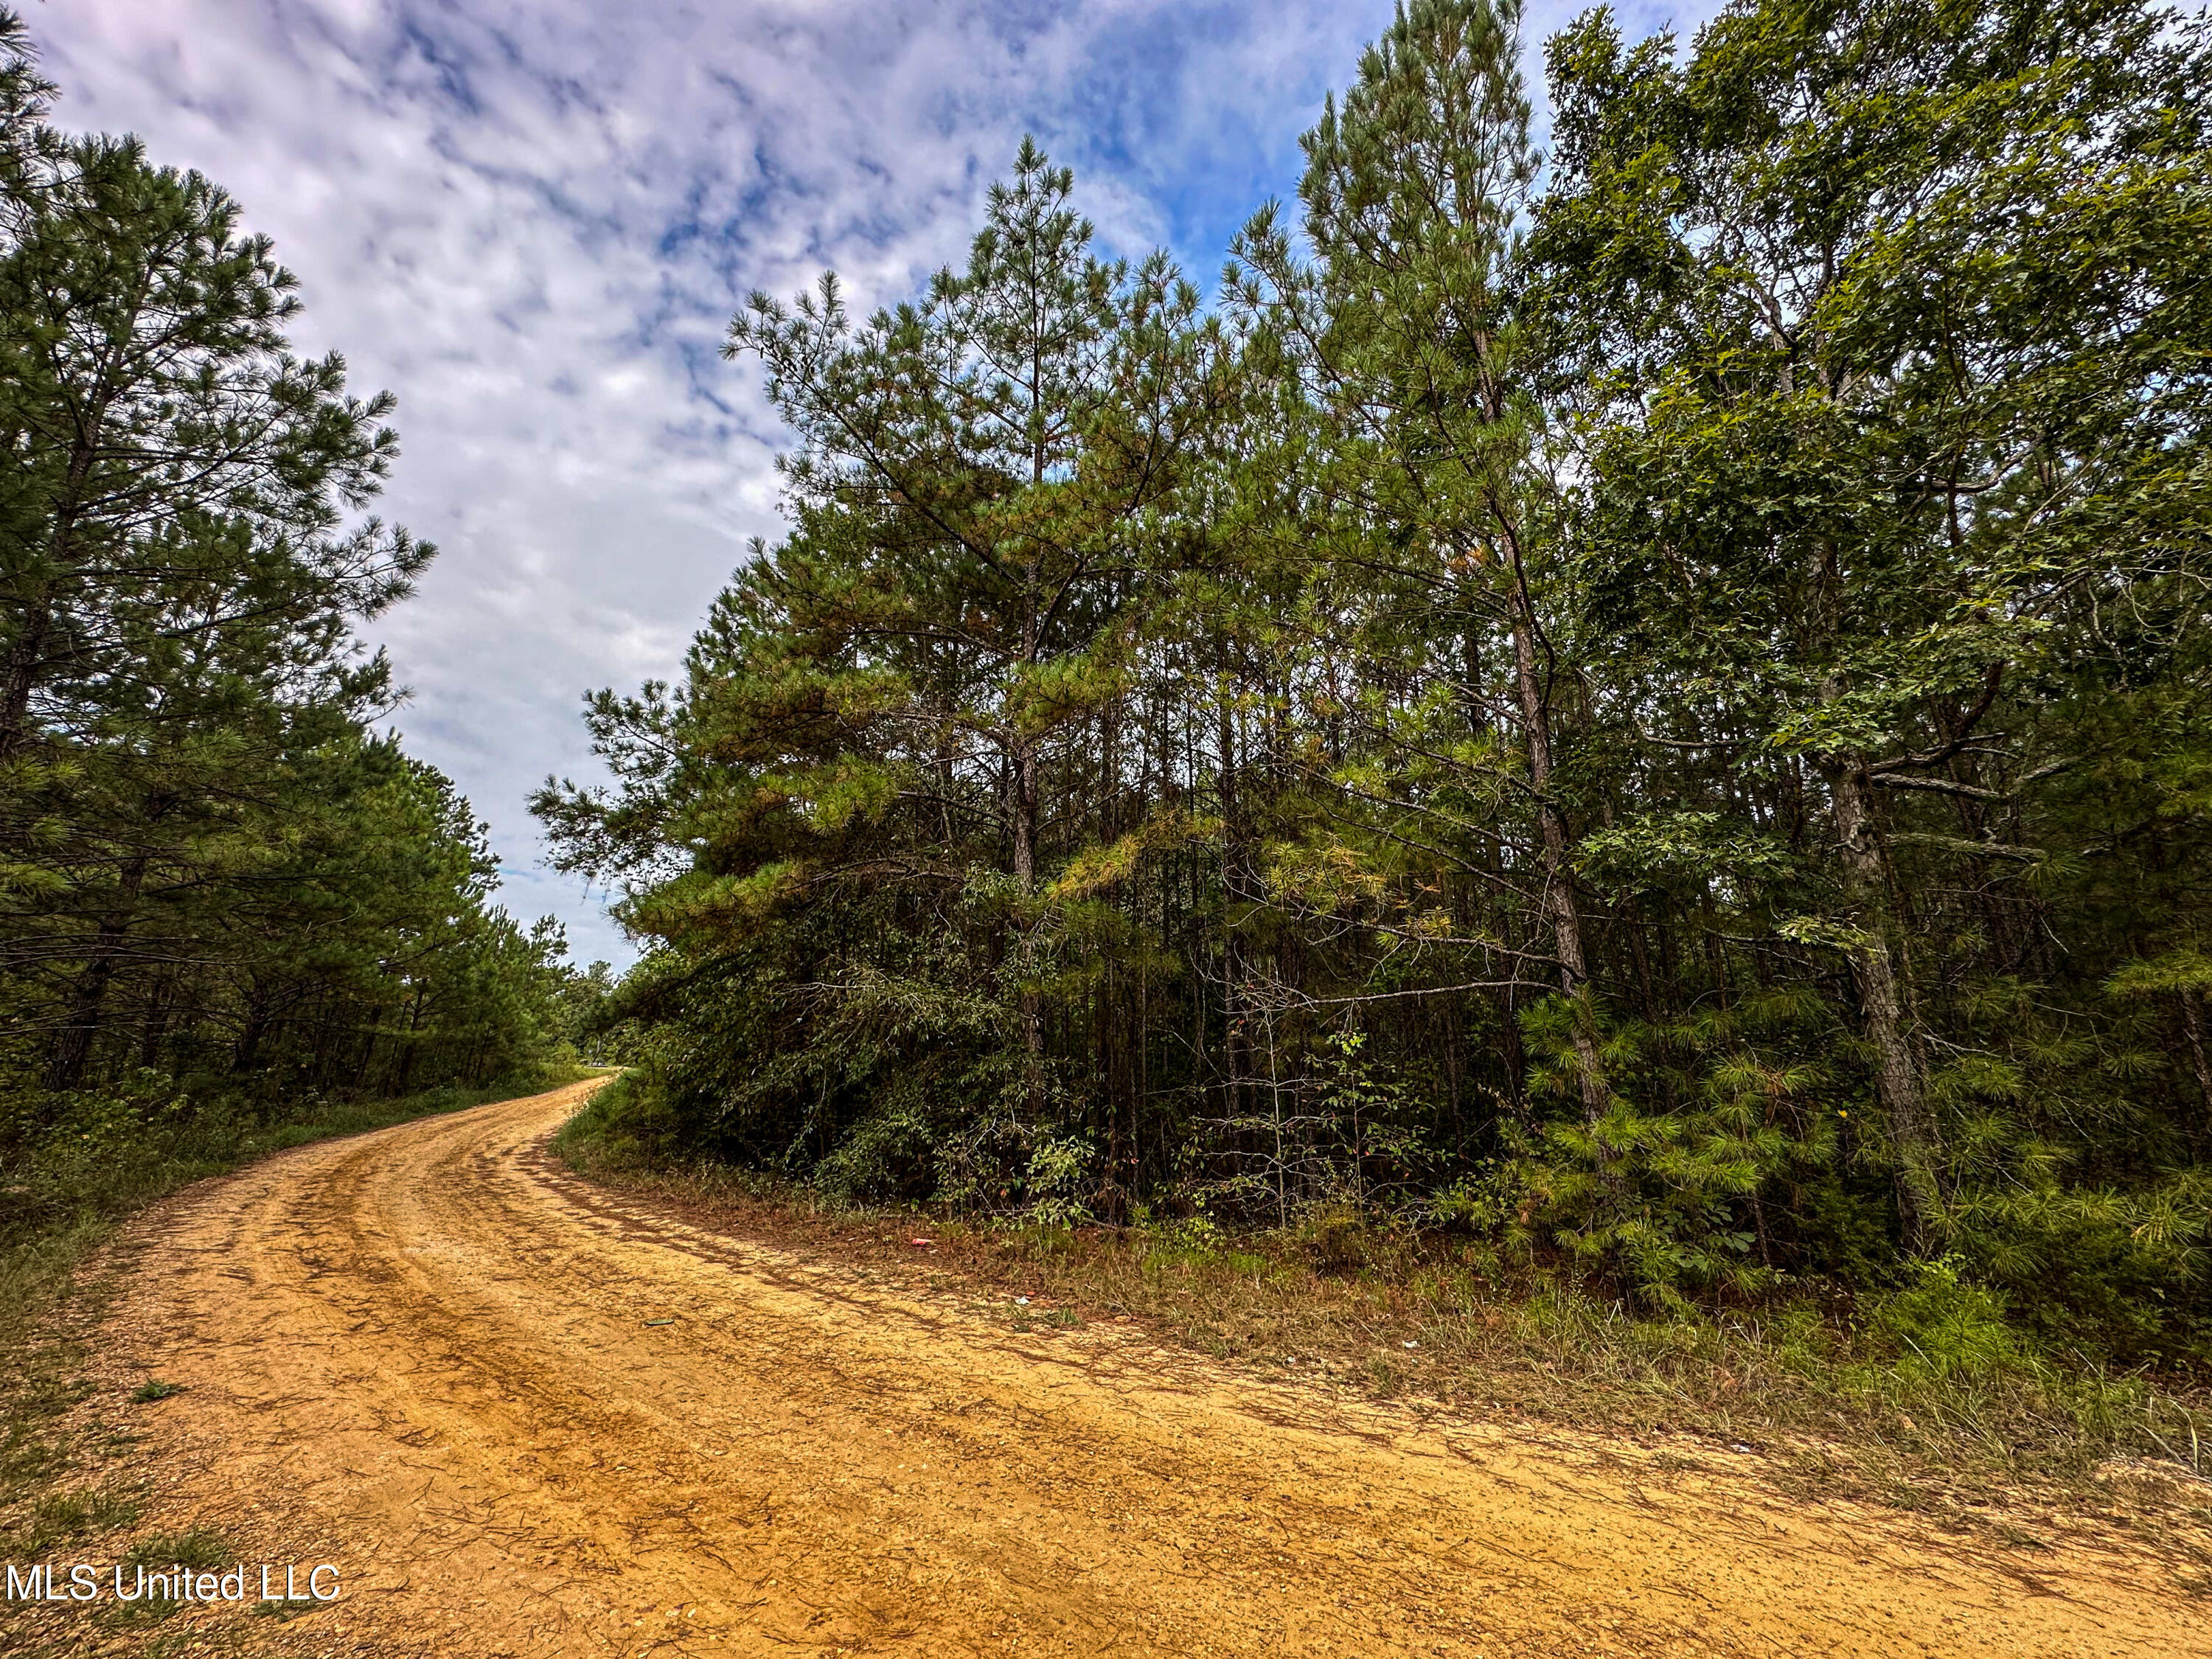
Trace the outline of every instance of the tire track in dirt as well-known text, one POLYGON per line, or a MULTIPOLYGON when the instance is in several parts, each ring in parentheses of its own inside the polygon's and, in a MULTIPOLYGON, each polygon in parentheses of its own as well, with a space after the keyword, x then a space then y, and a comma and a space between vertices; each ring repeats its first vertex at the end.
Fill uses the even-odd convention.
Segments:
MULTIPOLYGON (((587 1084, 290 1152, 198 1188, 153 1215, 108 1332, 103 1375, 118 1386, 159 1374, 185 1391, 145 1411, 155 1526, 215 1525, 250 1559, 331 1559, 342 1568, 344 1599, 289 1624, 210 1608, 162 1627, 225 1650, 392 1655, 1366 1655, 2063 1656, 2211 1654, 2194 1609, 2155 1591, 2120 1558, 1939 1549, 1887 1516, 1783 1503, 1728 1463, 1668 1473, 1600 1441, 1351 1405, 1319 1391, 1244 1377, 1112 1326, 1018 1336, 958 1296, 894 1291, 777 1250, 711 1235, 566 1175, 542 1146, 593 1086, 587 1084)), ((59 1612, 46 1633, 124 1652, 139 1642, 59 1612)))

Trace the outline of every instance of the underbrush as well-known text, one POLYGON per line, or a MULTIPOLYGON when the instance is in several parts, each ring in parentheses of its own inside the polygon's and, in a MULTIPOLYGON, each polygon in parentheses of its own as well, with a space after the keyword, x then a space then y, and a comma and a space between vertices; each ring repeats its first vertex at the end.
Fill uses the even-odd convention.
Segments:
POLYGON ((916 1280, 952 1276, 1031 1298, 1009 1316, 1028 1329, 1059 1308, 1075 1320, 1125 1314, 1170 1339, 1222 1358, 1370 1394, 1619 1435, 1694 1437, 1741 1451, 1759 1451, 1784 1487, 1960 1515, 2010 1499, 2094 1503, 2176 1518, 2202 1542, 2212 1523, 2212 1394, 2191 1376, 2125 1369, 2040 1346, 2006 1321, 2001 1298, 1971 1281, 1954 1258, 1923 1264, 1912 1283, 1878 1295, 1806 1288, 1759 1305, 1655 1315, 1476 1238, 1374 1224, 1341 1209, 1316 1212, 1290 1229, 1238 1233, 1197 1218, 1116 1229, 1028 1225, 921 1208, 855 1206, 800 1184, 727 1166, 657 1159, 626 1115, 630 1093, 617 1081, 564 1130, 558 1148, 579 1172, 689 1212, 705 1224, 882 1265, 900 1261, 916 1280))
POLYGON ((552 1142, 556 1152, 572 1163, 588 1161, 594 1169, 625 1171, 659 1167, 667 1161, 676 1125, 653 1093, 641 1087, 635 1072, 625 1072, 594 1092, 585 1107, 559 1130, 552 1142))

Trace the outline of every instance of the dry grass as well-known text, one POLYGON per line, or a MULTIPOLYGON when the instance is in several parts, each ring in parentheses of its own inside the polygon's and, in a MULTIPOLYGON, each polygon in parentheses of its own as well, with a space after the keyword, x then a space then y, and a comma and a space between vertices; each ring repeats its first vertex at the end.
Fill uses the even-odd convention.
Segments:
POLYGON ((1480 1244, 1447 1239, 1304 1231, 1228 1236, 1202 1225, 1129 1230, 1023 1228, 915 1212, 836 1206, 807 1190, 725 1167, 612 1169, 574 1139, 562 1150, 580 1173, 723 1233, 823 1255, 920 1285, 963 1285, 1000 1293, 1010 1322, 1032 1327, 1127 1315, 1162 1338, 1230 1362, 1433 1410, 1535 1420, 1662 1445, 1679 1436, 1763 1453, 1768 1478, 1784 1491, 1874 1501, 2020 1541, 2121 1527, 2170 1554, 2179 1577, 2212 1590, 2212 1398, 2151 1377, 2028 1358, 1999 1369, 1936 1376, 1900 1366, 1834 1310, 1809 1304, 1686 1319, 1644 1318, 1553 1279, 1506 1270, 1480 1244))

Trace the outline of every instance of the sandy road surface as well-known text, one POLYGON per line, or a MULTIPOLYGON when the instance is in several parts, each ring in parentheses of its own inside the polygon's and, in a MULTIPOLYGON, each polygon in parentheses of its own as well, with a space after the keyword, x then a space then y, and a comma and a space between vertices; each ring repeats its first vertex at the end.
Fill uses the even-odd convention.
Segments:
MULTIPOLYGON (((963 1295, 897 1290, 688 1227, 565 1176, 542 1147, 589 1085, 294 1152, 198 1189, 160 1214, 110 1331, 105 1371, 114 1381, 157 1373, 186 1390, 143 1412, 158 1491, 149 1523, 218 1525, 249 1560, 332 1559, 343 1568, 343 1599, 298 1620, 198 1614, 163 1626, 247 1651, 466 1655, 1774 1655, 2177 1656, 2212 1653, 2201 1605, 2166 1601, 2118 1560, 1939 1550, 1886 1518, 1771 1500, 1724 1456, 1689 1474, 1607 1457, 1602 1444, 1361 1407, 1160 1351, 1126 1325, 1018 1335, 963 1295)), ((100 1637, 125 1652, 146 1637, 100 1637)))

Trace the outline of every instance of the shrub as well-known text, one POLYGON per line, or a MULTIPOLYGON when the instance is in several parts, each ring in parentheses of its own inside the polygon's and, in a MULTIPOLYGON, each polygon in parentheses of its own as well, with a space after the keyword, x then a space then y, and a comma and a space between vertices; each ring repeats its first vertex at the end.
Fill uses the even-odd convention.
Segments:
POLYGON ((1919 1264, 1916 1281, 1903 1290, 1876 1298, 1872 1304, 1872 1329, 1897 1349, 1895 1369, 1906 1377, 1930 1381, 1990 1376, 2021 1367, 2030 1358, 2018 1334, 2007 1321, 2004 1300, 1996 1292, 1970 1282, 1963 1276, 1961 1259, 1954 1255, 1919 1264))
POLYGON ((1349 1273, 1366 1266, 1370 1258, 1370 1241, 1366 1222, 1358 1212, 1347 1206, 1329 1206, 1316 1211, 1304 1224, 1304 1243, 1316 1270, 1327 1273, 1349 1273))

